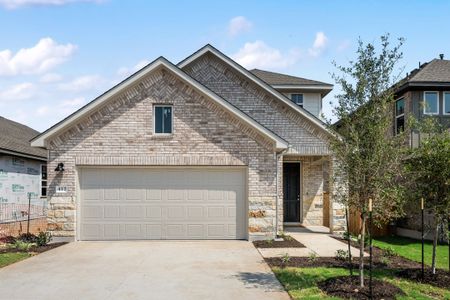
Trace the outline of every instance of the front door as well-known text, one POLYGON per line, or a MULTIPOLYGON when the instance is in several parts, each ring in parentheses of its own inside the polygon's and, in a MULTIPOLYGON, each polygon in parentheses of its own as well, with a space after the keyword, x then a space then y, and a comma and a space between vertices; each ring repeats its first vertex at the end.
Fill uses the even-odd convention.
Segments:
POLYGON ((284 196, 283 200, 284 204, 284 222, 295 222, 297 223, 301 221, 300 218, 300 163, 283 163, 283 176, 284 196))

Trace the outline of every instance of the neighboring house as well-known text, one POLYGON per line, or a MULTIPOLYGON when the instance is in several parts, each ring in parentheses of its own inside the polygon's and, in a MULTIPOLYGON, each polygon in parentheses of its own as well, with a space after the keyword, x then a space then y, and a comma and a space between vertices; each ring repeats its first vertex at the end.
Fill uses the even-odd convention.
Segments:
MULTIPOLYGON (((450 129, 450 60, 444 60, 442 54, 440 59, 435 59, 427 63, 422 64, 419 68, 414 70, 403 79, 396 85, 393 121, 392 129, 394 134, 405 129, 405 124, 410 116, 412 116, 419 120, 426 116, 430 116, 436 118, 445 128, 450 129)), ((421 234, 419 231, 421 227, 420 221, 420 217, 417 213, 419 205, 417 201, 417 207, 408 207, 406 217, 397 222, 397 234, 420 238, 421 234)), ((420 132, 414 131, 408 131, 408 142, 411 147, 418 147, 421 141, 424 137, 420 132)), ((425 220, 427 224, 433 224, 433 217, 427 214, 425 220)), ((429 234, 428 238, 432 239, 432 234, 429 234)))
POLYGON ((31 147, 30 140, 40 133, 26 126, 0 116, 0 236, 11 235, 16 235, 21 232, 25 232, 26 227, 23 221, 28 220, 28 207, 29 197, 31 197, 30 214, 31 224, 30 228, 32 232, 46 229, 45 204, 44 198, 46 197, 47 185, 47 168, 46 170, 47 150, 31 147))
MULTIPOLYGON (((432 116, 439 120, 441 124, 450 129, 450 60, 443 60, 443 54, 441 59, 435 59, 427 63, 423 64, 417 69, 414 70, 396 85, 393 121, 392 132, 396 134, 404 129, 409 116, 412 116, 419 120, 425 116, 432 116)), ((410 146, 415 147, 419 145, 421 137, 420 132, 409 132, 409 142, 410 146)))
POLYGON ((333 160, 327 143, 330 133, 318 118, 322 96, 332 89, 330 85, 277 74, 289 88, 271 86, 266 75, 272 73, 261 71, 250 72, 208 44, 176 65, 160 57, 122 82, 32 140, 32 146, 49 149, 48 225, 54 236, 68 236, 77 240, 166 239, 259 239, 272 237, 286 225, 327 225, 332 232, 342 232, 344 228, 343 208, 332 200, 333 186, 338 183, 332 183, 333 160), (317 102, 311 113, 285 96, 284 92, 304 95, 303 101, 317 102))

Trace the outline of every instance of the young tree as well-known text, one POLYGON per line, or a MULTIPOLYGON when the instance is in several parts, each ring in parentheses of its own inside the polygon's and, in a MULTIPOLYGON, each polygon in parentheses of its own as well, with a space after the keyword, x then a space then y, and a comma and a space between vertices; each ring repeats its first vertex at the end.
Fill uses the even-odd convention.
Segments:
POLYGON ((330 129, 336 133, 336 138, 330 141, 330 147, 338 162, 334 170, 336 178, 346 178, 345 196, 337 197, 342 204, 354 211, 361 212, 359 274, 361 287, 364 287, 364 263, 363 259, 365 244, 366 225, 368 216, 368 200, 373 199, 373 216, 375 225, 384 224, 402 214, 402 198, 400 194, 402 190, 398 183, 401 167, 401 146, 404 142, 404 135, 392 136, 391 124, 393 101, 393 94, 391 87, 396 79, 393 74, 396 70, 396 64, 402 56, 400 49, 404 40, 399 38, 397 46, 391 47, 388 34, 381 38, 381 44, 378 52, 374 44, 370 43, 365 44, 359 39, 356 61, 350 61, 348 66, 339 66, 334 63, 339 73, 332 75, 342 92, 336 96, 337 104, 333 109, 334 115, 339 119, 338 123, 333 125, 328 121, 330 129))
POLYGON ((411 120, 411 127, 420 132, 422 138, 419 147, 411 149, 408 157, 406 161, 406 168, 410 184, 411 198, 416 201, 421 198, 425 199, 425 207, 433 214, 434 220, 434 228, 432 260, 432 273, 435 274, 436 270, 436 250, 438 238, 438 229, 440 224, 444 224, 449 217, 450 208, 450 131, 439 124, 435 118, 429 117, 419 122, 415 120, 411 120))

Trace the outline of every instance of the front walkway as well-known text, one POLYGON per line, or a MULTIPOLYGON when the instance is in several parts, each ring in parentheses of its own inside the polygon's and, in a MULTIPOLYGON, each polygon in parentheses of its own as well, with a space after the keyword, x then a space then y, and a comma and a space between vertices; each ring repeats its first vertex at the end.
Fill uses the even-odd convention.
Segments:
MULTIPOLYGON (((348 250, 347 244, 332 238, 328 232, 328 228, 321 226, 312 226, 308 227, 286 227, 284 232, 294 238, 307 247, 305 248, 258 248, 259 251, 263 257, 280 257, 287 254, 292 257, 294 256, 301 257, 307 257, 313 255, 324 257, 336 257, 336 250, 348 250)), ((359 250, 353 247, 351 247, 352 256, 359 256, 359 250)))
POLYGON ((122 242, 74 242, 0 269, 0 299, 40 300, 63 299, 67 300, 138 299, 208 299, 289 300, 289 296, 251 243, 246 241, 124 241, 122 242))

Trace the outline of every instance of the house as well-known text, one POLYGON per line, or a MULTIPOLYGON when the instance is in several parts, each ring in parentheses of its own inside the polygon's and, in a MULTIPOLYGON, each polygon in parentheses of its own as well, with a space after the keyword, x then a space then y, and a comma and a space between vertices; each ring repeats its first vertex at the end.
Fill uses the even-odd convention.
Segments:
MULTIPOLYGON (((420 120, 425 116, 431 116, 436 118, 445 127, 450 128, 450 60, 445 60, 442 54, 441 58, 422 64, 419 68, 414 70, 397 84, 395 90, 395 101, 393 109, 393 116, 392 131, 394 135, 405 129, 405 123, 410 115, 420 120)), ((416 147, 420 144, 421 136, 419 132, 413 131, 409 133, 409 143, 411 147, 416 147)))
MULTIPOLYGON (((405 129, 405 123, 408 118, 412 116, 419 120, 425 117, 432 117, 437 119, 441 125, 450 130, 450 60, 445 60, 442 53, 439 59, 434 59, 427 63, 421 64, 420 67, 414 70, 398 83, 395 90, 395 102, 393 106, 393 114, 392 131, 394 135, 405 129)), ((417 213, 419 207, 407 207, 406 216, 397 222, 397 234, 410 237, 417 238, 422 237, 420 232, 421 226, 420 217, 417 213)), ((408 130, 408 142, 411 147, 418 147, 423 136, 419 131, 408 130)), ((428 226, 434 222, 433 216, 425 214, 425 222, 428 226)), ((432 234, 428 234, 426 238, 432 239, 432 234)))
POLYGON ((0 116, 0 236, 16 235, 21 233, 26 232, 26 225, 24 221, 28 219, 28 203, 31 199, 30 212, 30 231, 35 233, 40 230, 44 231, 47 224, 45 214, 45 200, 47 188, 47 168, 46 170, 47 151, 43 149, 32 147, 29 141, 39 133, 31 128, 0 116))
POLYGON ((332 85, 256 70, 250 72, 212 46, 206 45, 176 65, 161 57, 157 59, 32 140, 32 146, 49 149, 48 190, 48 225, 54 236, 64 236, 77 240, 174 239, 263 239, 272 237, 288 225, 327 225, 331 232, 342 232, 344 228, 344 216, 342 207, 333 201, 333 190, 337 182, 331 181, 333 170, 332 154, 327 143, 330 133, 318 116, 317 109, 309 113, 297 100, 292 101, 286 94, 303 94, 303 106, 308 102, 319 101, 314 105, 320 109, 321 98, 332 89, 332 85), (266 75, 283 78, 283 86, 278 86, 266 75))

